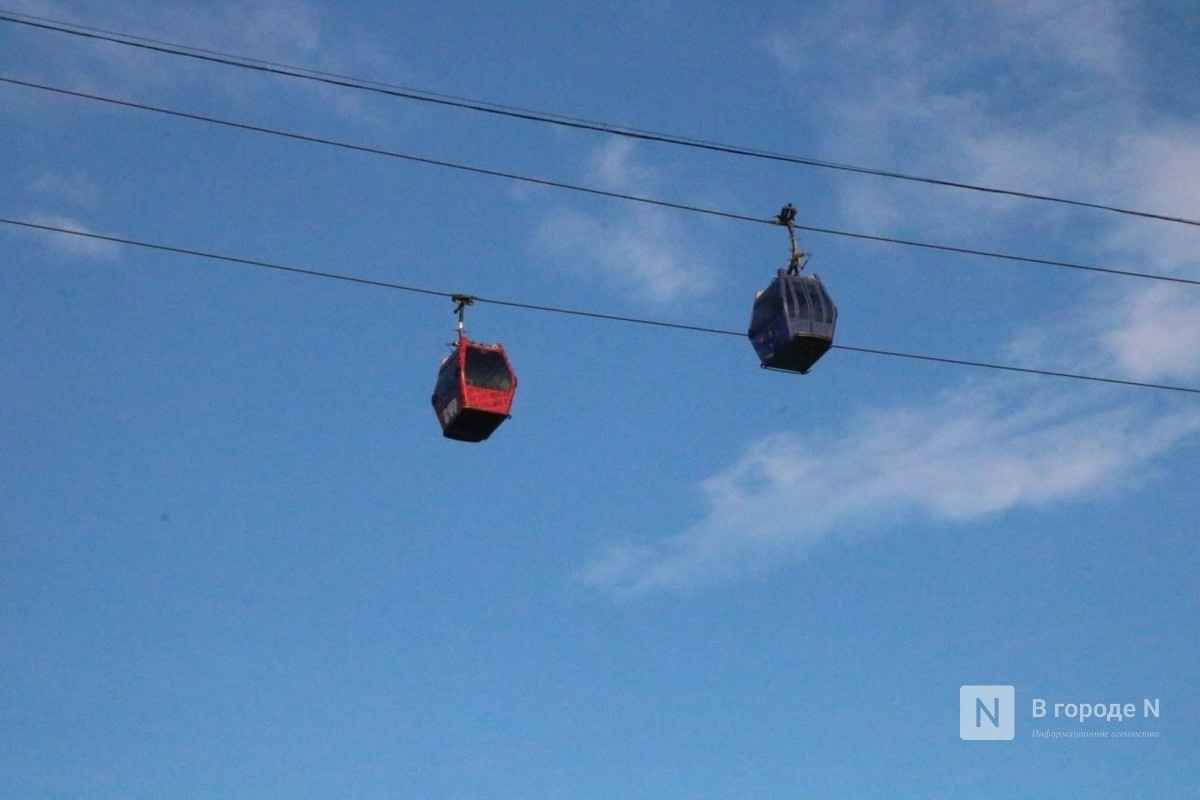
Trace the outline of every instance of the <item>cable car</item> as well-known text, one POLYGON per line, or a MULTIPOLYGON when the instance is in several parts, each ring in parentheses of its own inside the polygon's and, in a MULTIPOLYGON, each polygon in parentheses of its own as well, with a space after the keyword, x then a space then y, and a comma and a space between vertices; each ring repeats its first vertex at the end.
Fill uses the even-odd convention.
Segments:
POLYGON ((837 308, 817 275, 787 274, 781 267, 774 281, 758 294, 754 303, 748 335, 758 355, 763 367, 805 374, 832 345, 837 314, 837 308))
POLYGON ((469 340, 463 329, 463 308, 473 302, 473 298, 455 295, 459 317, 458 339, 451 354, 443 362, 440 368, 431 401, 445 438, 477 443, 485 440, 509 417, 518 379, 501 344, 487 345, 469 340))
POLYGON ((792 259, 787 269, 779 269, 775 278, 765 289, 757 293, 752 312, 748 334, 763 367, 806 374, 832 345, 838 310, 817 274, 801 274, 806 259, 796 246, 793 224, 795 209, 789 204, 778 214, 777 222, 787 226, 792 244, 792 259))

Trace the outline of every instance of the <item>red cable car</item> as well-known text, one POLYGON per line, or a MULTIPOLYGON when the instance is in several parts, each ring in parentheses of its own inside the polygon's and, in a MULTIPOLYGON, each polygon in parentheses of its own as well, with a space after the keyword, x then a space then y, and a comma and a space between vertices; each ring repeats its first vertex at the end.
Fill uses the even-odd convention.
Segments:
POLYGON ((461 441, 478 442, 485 440, 508 418, 517 385, 517 378, 501 344, 487 345, 470 341, 463 330, 463 308, 473 303, 473 298, 455 295, 459 317, 458 339, 451 354, 442 362, 431 401, 445 437, 461 441))

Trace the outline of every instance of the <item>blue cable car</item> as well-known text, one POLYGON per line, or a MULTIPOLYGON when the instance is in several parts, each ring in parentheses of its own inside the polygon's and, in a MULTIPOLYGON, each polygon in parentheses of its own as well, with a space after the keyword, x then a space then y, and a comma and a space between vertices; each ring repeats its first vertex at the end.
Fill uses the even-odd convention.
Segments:
POLYGON ((817 274, 801 274, 806 255, 797 249, 793 224, 795 209, 788 203, 775 220, 788 228, 792 249, 792 259, 787 269, 779 269, 774 280, 756 295, 748 332, 748 336, 764 368, 795 372, 805 374, 832 346, 837 317, 837 308, 817 274))
POLYGON ((806 373, 832 345, 837 315, 836 306, 817 275, 788 274, 781 267, 772 283, 756 295, 748 335, 764 368, 806 373))

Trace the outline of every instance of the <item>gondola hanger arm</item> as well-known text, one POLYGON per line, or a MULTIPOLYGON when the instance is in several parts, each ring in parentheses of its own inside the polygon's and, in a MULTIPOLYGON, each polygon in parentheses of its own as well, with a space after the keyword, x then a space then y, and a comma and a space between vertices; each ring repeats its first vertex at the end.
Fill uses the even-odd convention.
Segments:
POLYGON ((469 295, 455 294, 450 297, 456 306, 455 311, 458 318, 458 324, 457 328, 460 333, 464 330, 464 322, 465 308, 474 304, 475 298, 469 295))
POLYGON ((776 215, 775 222, 786 227, 788 231, 791 250, 791 255, 787 271, 788 275, 797 275, 803 268, 807 260, 806 254, 798 248, 795 227, 796 210, 793 204, 789 202, 781 208, 780 212, 776 215))

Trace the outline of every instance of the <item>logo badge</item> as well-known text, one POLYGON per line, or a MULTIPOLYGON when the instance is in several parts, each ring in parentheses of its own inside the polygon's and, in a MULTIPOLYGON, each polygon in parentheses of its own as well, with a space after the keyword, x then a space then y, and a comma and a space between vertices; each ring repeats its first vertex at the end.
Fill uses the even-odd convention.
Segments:
POLYGON ((976 686, 965 685, 960 688, 960 738, 964 740, 1013 740, 1015 736, 1015 687, 1002 685, 976 686))

